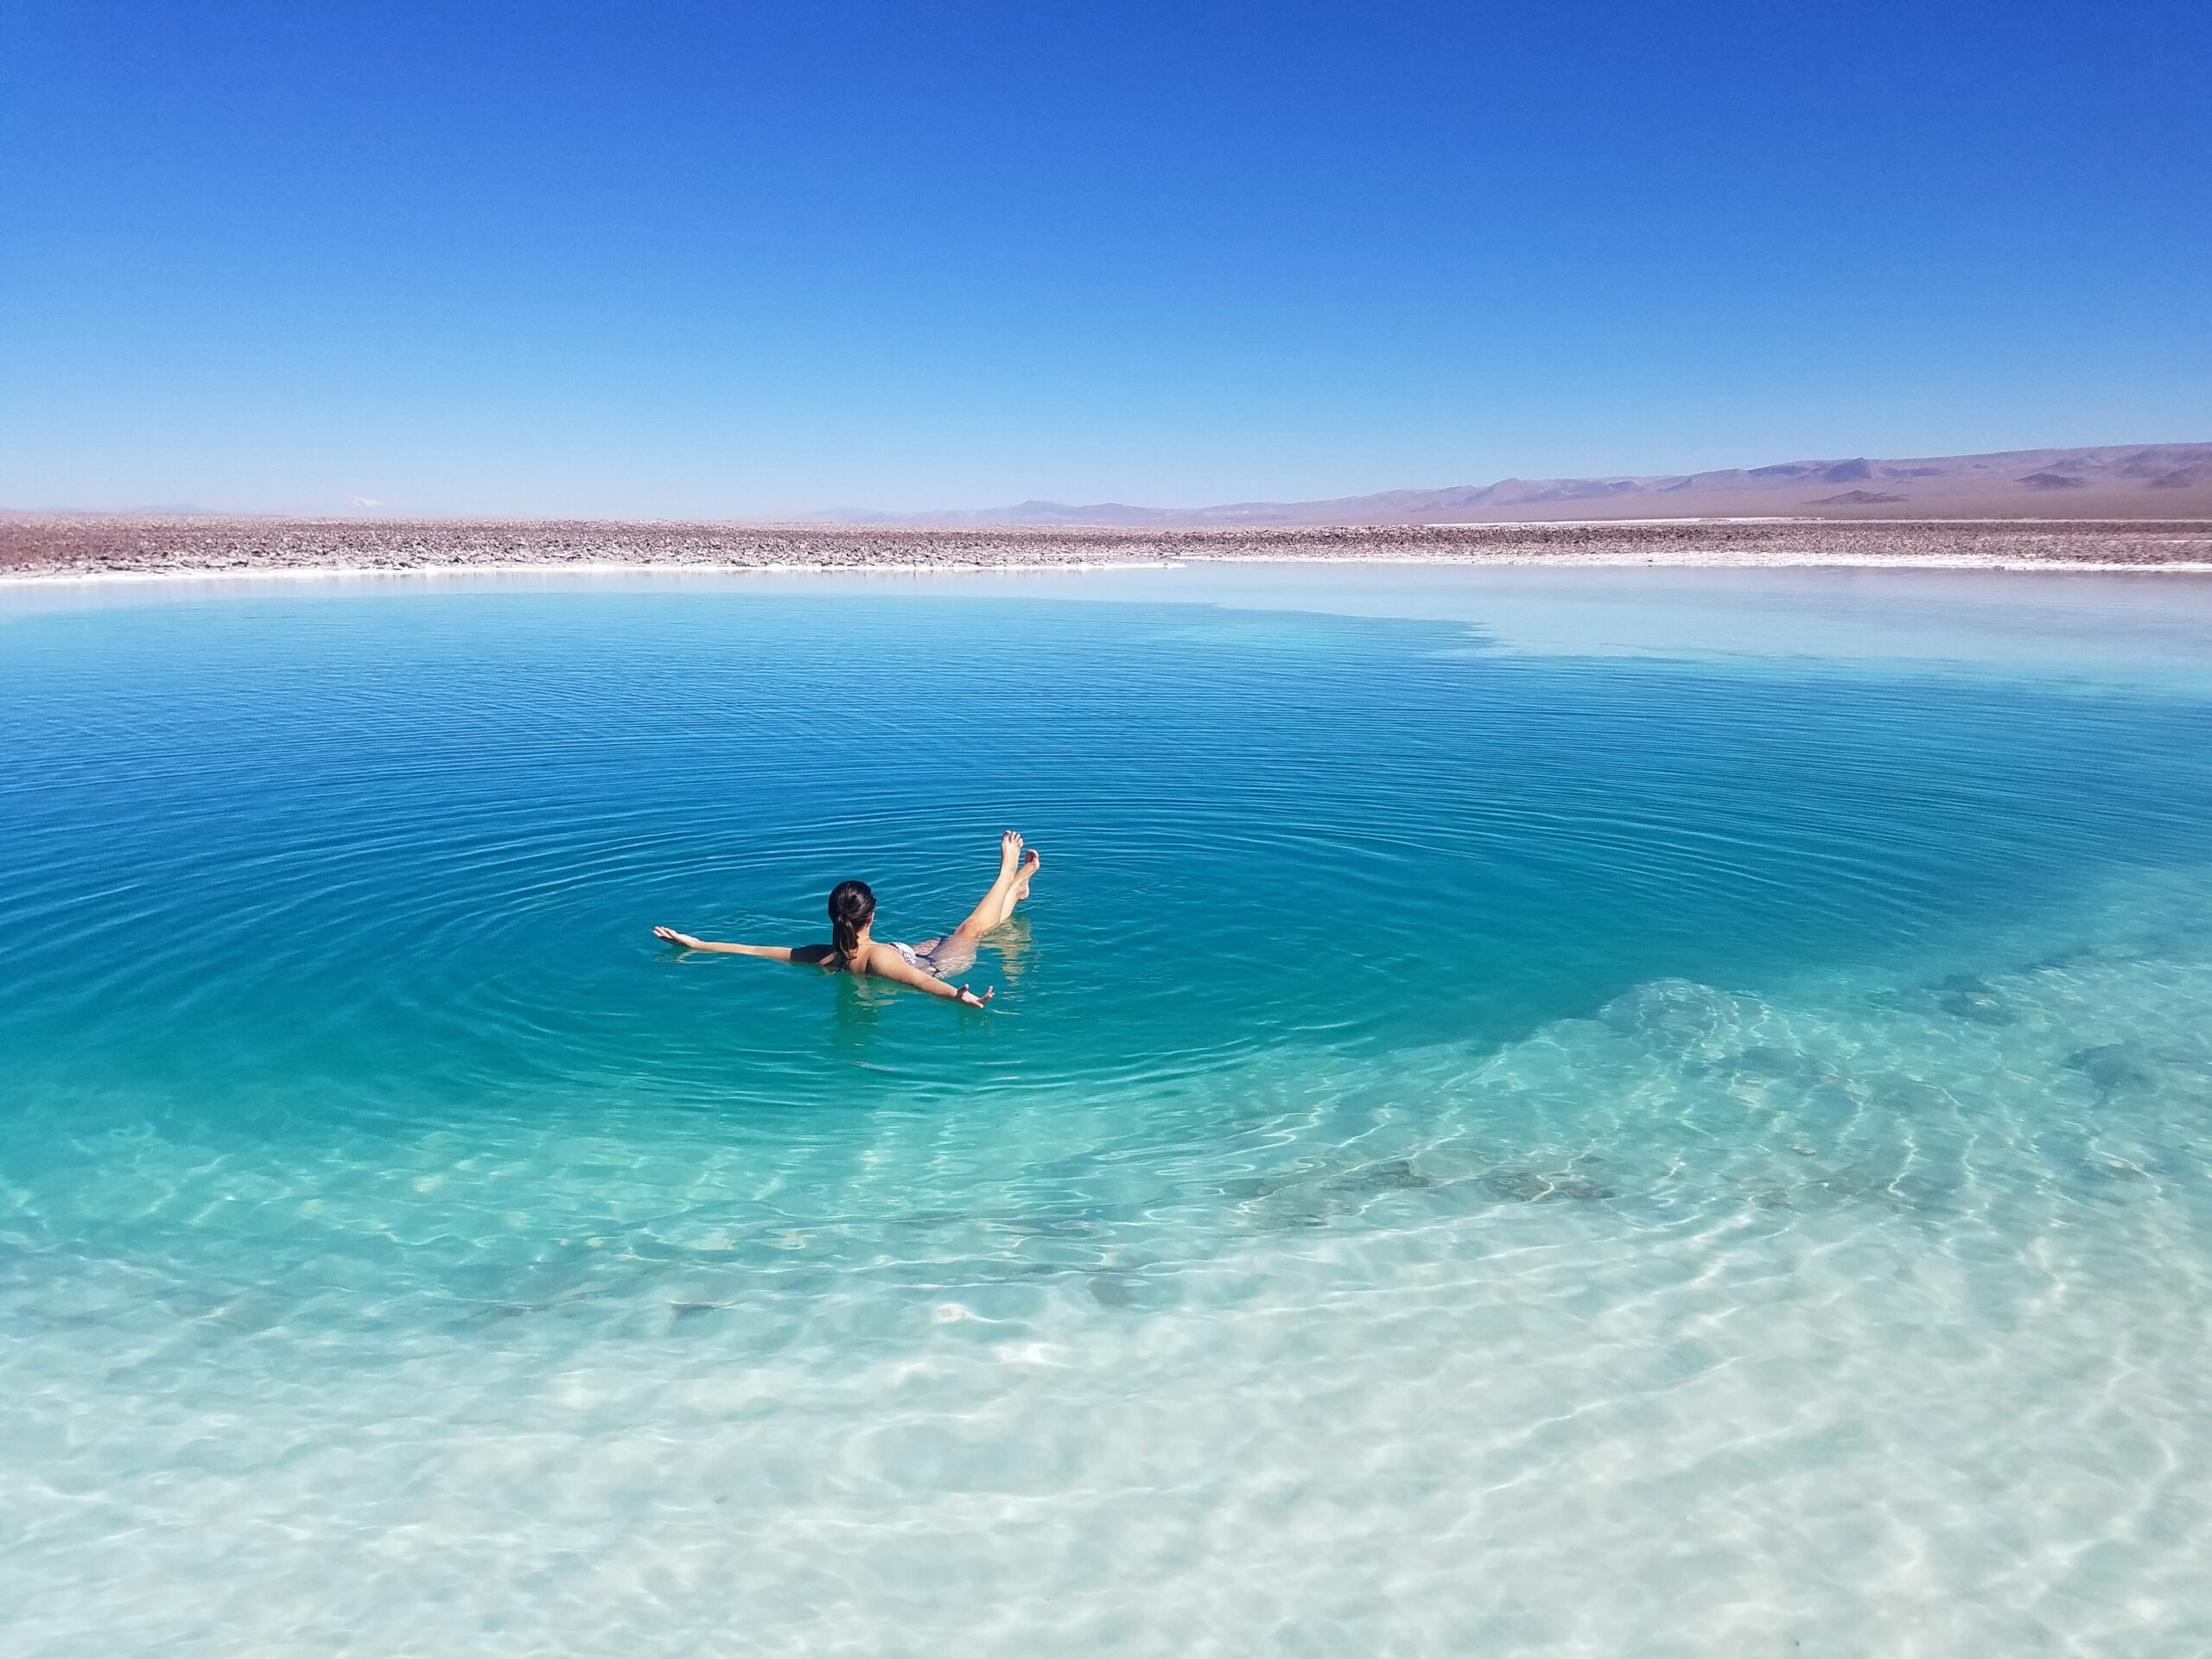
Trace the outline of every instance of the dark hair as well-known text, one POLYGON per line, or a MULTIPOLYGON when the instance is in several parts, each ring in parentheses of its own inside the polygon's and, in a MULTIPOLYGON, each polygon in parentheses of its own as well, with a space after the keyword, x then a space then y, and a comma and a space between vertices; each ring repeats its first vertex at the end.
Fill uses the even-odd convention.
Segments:
POLYGON ((849 958, 857 946, 859 931, 871 922, 875 910, 875 901, 870 887, 857 880, 839 882, 828 897, 828 914, 833 928, 833 948, 840 958, 849 958))

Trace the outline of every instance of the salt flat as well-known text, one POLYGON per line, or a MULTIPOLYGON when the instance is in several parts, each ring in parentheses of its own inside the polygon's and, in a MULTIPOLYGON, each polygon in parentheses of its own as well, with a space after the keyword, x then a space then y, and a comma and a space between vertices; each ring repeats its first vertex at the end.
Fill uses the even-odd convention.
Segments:
POLYGON ((1170 528, 775 524, 659 521, 308 518, 21 514, 0 517, 0 576, 561 567, 642 567, 689 569, 881 569, 1065 567, 1245 559, 1722 566, 1917 565, 1954 568, 2212 568, 2212 520, 1832 520, 1777 518, 1565 523, 1170 528))

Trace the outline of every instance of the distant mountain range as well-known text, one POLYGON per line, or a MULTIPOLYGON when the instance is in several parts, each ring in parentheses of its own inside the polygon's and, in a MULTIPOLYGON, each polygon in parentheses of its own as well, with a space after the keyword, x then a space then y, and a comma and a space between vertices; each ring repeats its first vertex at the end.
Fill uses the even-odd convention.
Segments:
MULTIPOLYGON (((2212 442, 2025 450, 1946 457, 1804 460, 1688 474, 1502 480, 1490 485, 1405 490, 1302 502, 1243 502, 1202 507, 1145 507, 1116 503, 1074 505, 1033 499, 1002 508, 895 514, 847 510, 815 513, 802 522, 864 524, 1159 527, 1478 524, 1713 518, 1909 518, 2212 519, 2212 442)), ((130 517, 283 517, 264 513, 241 514, 181 504, 124 509, 0 509, 0 519, 69 514, 130 517)), ((387 510, 372 516, 399 520, 410 515, 387 510)))
POLYGON ((1303 503, 1244 502, 1208 507, 1166 508, 1030 501, 1000 509, 889 514, 824 513, 819 518, 851 523, 1141 526, 1474 523, 1719 517, 2184 518, 2212 517, 2212 442, 2020 451, 1902 460, 1824 459, 1681 474, 1504 480, 1485 486, 1409 490, 1303 503))

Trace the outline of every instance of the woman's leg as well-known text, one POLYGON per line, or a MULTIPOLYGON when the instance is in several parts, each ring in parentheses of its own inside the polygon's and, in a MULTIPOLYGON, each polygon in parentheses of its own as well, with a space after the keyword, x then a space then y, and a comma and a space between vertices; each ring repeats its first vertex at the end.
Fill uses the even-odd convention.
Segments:
POLYGON ((1028 895, 1029 882, 1041 863, 1040 856, 1032 849, 1025 856, 1021 836, 1009 830, 1001 837, 1001 862, 998 877, 967 918, 947 938, 972 942, 1006 921, 1019 901, 1028 895))

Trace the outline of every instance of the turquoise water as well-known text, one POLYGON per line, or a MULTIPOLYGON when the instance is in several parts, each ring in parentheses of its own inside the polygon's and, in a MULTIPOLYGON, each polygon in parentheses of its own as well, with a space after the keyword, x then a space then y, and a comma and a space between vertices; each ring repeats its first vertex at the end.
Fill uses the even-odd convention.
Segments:
POLYGON ((21 1653, 927 1653, 2198 1654, 2212 1635, 2212 583, 2171 578, 1261 568, 1014 578, 443 581, 20 588, 1 596, 0 1632, 21 1653), (1045 855, 1033 900, 977 963, 988 1012, 743 959, 679 957, 648 930, 798 943, 839 878, 871 881, 887 938, 939 932, 979 895, 1008 826, 1045 855))

